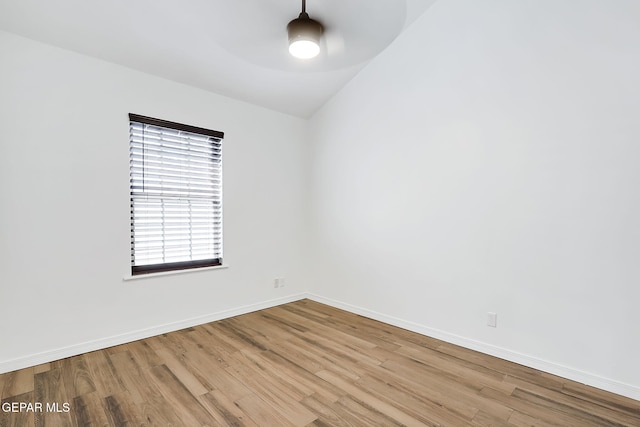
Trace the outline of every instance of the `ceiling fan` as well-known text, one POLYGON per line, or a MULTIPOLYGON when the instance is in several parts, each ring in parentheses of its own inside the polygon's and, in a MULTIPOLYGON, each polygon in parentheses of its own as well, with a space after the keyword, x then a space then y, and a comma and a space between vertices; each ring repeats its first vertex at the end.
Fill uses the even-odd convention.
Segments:
MULTIPOLYGON (((211 33, 210 40, 238 58, 269 69, 298 73, 309 73, 344 70, 369 60, 386 47, 401 31, 405 22, 408 0, 318 0, 314 1, 292 0, 200 0, 211 5, 213 10, 228 11, 223 19, 216 20, 216 24, 206 29, 211 33), (298 50, 305 52, 298 55, 309 59, 300 59, 294 56, 298 50), (291 11, 293 3, 297 10, 291 11)), ((426 2, 434 0, 410 0, 416 2, 426 2)))
POLYGON ((324 32, 324 28, 322 24, 316 20, 310 18, 306 10, 306 0, 302 0, 302 10, 299 17, 289 22, 287 28, 289 43, 289 50, 290 54, 297 58, 304 59, 309 59, 317 56, 320 52, 320 38, 324 32))

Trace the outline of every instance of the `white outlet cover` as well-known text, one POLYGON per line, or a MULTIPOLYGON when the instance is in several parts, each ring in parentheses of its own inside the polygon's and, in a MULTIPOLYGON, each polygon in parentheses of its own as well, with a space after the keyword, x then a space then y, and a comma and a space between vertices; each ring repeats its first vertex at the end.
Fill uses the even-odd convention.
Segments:
POLYGON ((493 312, 488 312, 487 315, 487 325, 491 327, 497 327, 497 314, 493 312))

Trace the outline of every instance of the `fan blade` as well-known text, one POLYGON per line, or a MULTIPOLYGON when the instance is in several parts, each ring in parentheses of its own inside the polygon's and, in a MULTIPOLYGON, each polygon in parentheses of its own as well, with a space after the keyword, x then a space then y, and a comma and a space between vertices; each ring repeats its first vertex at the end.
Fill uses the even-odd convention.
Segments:
POLYGON ((341 55, 346 51, 346 46, 344 37, 341 32, 334 28, 325 29, 322 40, 326 49, 324 49, 328 57, 341 55))

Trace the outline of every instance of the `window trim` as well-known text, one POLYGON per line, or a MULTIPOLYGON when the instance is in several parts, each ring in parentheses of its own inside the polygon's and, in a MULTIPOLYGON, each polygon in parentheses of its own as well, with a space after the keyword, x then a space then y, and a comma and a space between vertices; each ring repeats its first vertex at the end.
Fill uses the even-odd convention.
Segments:
POLYGON ((129 120, 151 125, 170 128, 177 130, 200 134, 222 139, 224 138, 224 132, 203 128, 165 120, 129 113, 129 120))
MULTIPOLYGON (((178 272, 186 270, 195 270, 200 268, 223 267, 222 258, 215 258, 165 263, 141 265, 134 265, 132 258, 131 265, 131 275, 140 277, 148 274, 159 273, 178 272)), ((129 112, 129 122, 136 122, 148 125, 163 127, 186 132, 194 133, 215 138, 221 140, 225 137, 223 132, 184 124, 140 115, 129 112)), ((131 215, 131 219, 130 223, 131 229, 131 245, 133 245, 133 233, 134 229, 133 216, 133 195, 130 187, 131 215)), ((132 145, 130 140, 129 145, 132 145)))

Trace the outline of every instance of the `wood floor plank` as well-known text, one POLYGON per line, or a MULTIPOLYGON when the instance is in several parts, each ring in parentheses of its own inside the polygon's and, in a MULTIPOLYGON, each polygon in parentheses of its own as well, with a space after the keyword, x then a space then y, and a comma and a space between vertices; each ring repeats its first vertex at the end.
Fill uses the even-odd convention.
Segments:
POLYGON ((8 393, 5 397, 4 392, 4 390, 5 384, 12 372, 1 374, 0 375, 0 401, 6 397, 10 397, 8 393))
POLYGON ((282 319, 272 314, 272 309, 267 309, 260 313, 261 319, 272 327, 277 328, 289 334, 300 333, 304 333, 308 331, 308 328, 297 324, 288 322, 286 319, 282 319))
POLYGON ((72 398, 96 391, 94 382, 85 362, 83 355, 71 357, 72 358, 63 359, 61 368, 62 376, 68 396, 72 398))
POLYGON ((283 341, 278 343, 270 349, 271 352, 296 365, 308 372, 313 373, 326 369, 327 366, 330 362, 307 352, 303 347, 294 341, 289 340, 287 341, 283 341))
POLYGON ((191 425, 183 422, 182 418, 186 414, 177 414, 173 409, 161 396, 159 393, 155 392, 143 402, 138 405, 142 417, 149 426, 180 426, 191 427, 191 425))
POLYGON ((466 366, 456 360, 444 357, 441 353, 427 349, 419 350, 411 347, 401 346, 396 353, 407 356, 414 360, 421 362, 437 370, 458 383, 467 382, 490 387, 504 392, 509 395, 516 387, 512 384, 504 382, 505 375, 496 371, 484 369, 484 367, 474 366, 466 366))
POLYGON ((17 395, 30 392, 34 390, 34 368, 28 368, 15 371, 9 373, 3 374, 4 380, 3 388, 1 394, 3 399, 17 395))
POLYGON ((330 307, 328 311, 322 311, 322 307, 329 307, 322 304, 318 304, 313 302, 309 300, 300 300, 282 306, 280 307, 287 308, 294 308, 305 313, 303 316, 308 317, 313 316, 321 323, 325 322, 330 319, 336 315, 336 311, 331 309, 330 307))
POLYGON ((570 394, 566 394, 564 391, 551 390, 515 377, 506 376, 504 381, 515 385, 520 390, 526 392, 535 394, 542 397, 582 411, 590 413, 596 416, 615 421, 620 423, 633 425, 635 423, 640 425, 640 411, 637 411, 637 416, 633 416, 627 411, 622 411, 611 408, 610 403, 601 404, 595 404, 591 401, 582 399, 570 394))
POLYGON ((166 400, 154 382, 151 374, 148 369, 140 367, 130 352, 127 350, 109 356, 117 370, 117 374, 134 402, 139 409, 142 418, 147 421, 149 425, 183 425, 181 418, 173 409, 172 405, 166 400))
POLYGON ((481 427, 507 427, 511 424, 508 420, 504 420, 484 411, 480 410, 472 420, 471 425, 481 427))
POLYGON ((142 415, 139 410, 138 406, 134 404, 134 400, 128 392, 124 391, 106 397, 103 402, 103 408, 110 422, 110 425, 126 427, 141 426, 149 426, 148 421, 150 420, 144 420, 142 415))
POLYGON ((288 345, 295 346, 300 353, 316 362, 322 367, 320 370, 334 370, 342 375, 348 376, 354 379, 359 378, 363 372, 360 365, 366 363, 375 366, 380 364, 381 360, 369 357, 358 358, 362 354, 360 351, 351 353, 348 349, 341 345, 332 343, 330 338, 321 337, 309 330, 304 336, 297 334, 288 341, 288 345))
POLYGON ((143 374, 138 366, 133 359, 129 351, 128 350, 115 353, 109 355, 108 358, 114 367, 116 374, 116 381, 122 384, 125 390, 135 403, 139 404, 145 401, 144 390, 141 390, 138 380, 143 374))
POLYGON ((316 376, 311 372, 306 370, 302 367, 284 356, 275 353, 271 351, 267 351, 262 354, 263 357, 270 360, 274 363, 274 372, 280 372, 284 370, 291 373, 295 380, 304 386, 307 390, 311 390, 313 394, 320 395, 325 399, 334 403, 342 395, 341 391, 329 383, 316 376))
MULTIPOLYGON (((5 411, 4 409, 0 410, 0 427, 31 427, 35 425, 35 412, 31 411, 22 411, 18 409, 18 412, 13 412, 11 405, 9 411, 5 411)), ((34 392, 30 391, 25 393, 13 396, 2 400, 2 404, 12 405, 15 403, 29 403, 34 404, 34 392)))
POLYGON ((628 415, 632 416, 640 421, 640 401, 635 400, 622 396, 617 395, 572 381, 567 381, 563 384, 562 391, 563 393, 616 411, 620 411, 628 415))
POLYGON ((308 316, 305 311, 297 309, 295 305, 285 305, 285 306, 278 307, 285 311, 289 312, 292 318, 297 320, 299 324, 301 324, 310 328, 315 332, 320 333, 329 334, 335 342, 336 342, 349 347, 356 347, 366 351, 368 349, 374 348, 376 345, 367 339, 351 334, 343 332, 340 328, 337 328, 327 325, 327 319, 323 318, 316 318, 308 316))
POLYGON ((217 426, 252 427, 260 427, 240 409, 240 407, 230 400, 225 394, 218 390, 214 390, 199 397, 200 402, 207 408, 212 415, 212 425, 217 426))
POLYGON ((537 407, 541 408, 545 408, 551 411, 560 412, 580 421, 585 425, 593 425, 603 427, 612 427, 621 425, 617 421, 605 418, 597 414, 593 411, 588 410, 584 410, 572 404, 568 404, 560 401, 523 390, 517 388, 512 394, 513 397, 532 403, 537 407))
POLYGON ((331 335, 331 340, 344 346, 364 352, 369 349, 376 346, 368 341, 359 337, 347 334, 341 331, 318 322, 315 322, 296 311, 293 307, 285 306, 281 306, 273 309, 271 313, 275 313, 288 322, 299 324, 309 328, 307 335, 314 335, 318 338, 323 340, 326 335, 331 335))
POLYGON ((48 426, 65 427, 74 425, 73 415, 69 412, 65 412, 64 405, 67 404, 71 407, 73 397, 67 392, 63 377, 65 375, 73 376, 73 373, 62 372, 60 368, 55 368, 45 372, 39 373, 35 375, 34 380, 35 385, 34 390, 34 401, 43 403, 43 405, 50 404, 55 405, 56 411, 49 412, 49 411, 35 412, 35 425, 44 427, 48 426))
POLYGON ((289 343, 296 347, 304 356, 309 358, 322 366, 318 371, 330 370, 352 380, 357 380, 364 374, 365 370, 358 363, 358 359, 338 354, 334 351, 328 352, 323 348, 314 343, 303 340, 293 340, 289 343), (322 348, 322 352, 318 352, 319 348, 322 348))
POLYGON ((230 359, 232 354, 239 350, 230 346, 223 340, 219 339, 218 335, 204 328, 199 328, 188 334, 187 338, 206 354, 209 359, 220 367, 223 368, 228 367, 227 359, 228 361, 230 359))
POLYGON ((83 355, 90 376, 95 386, 96 390, 102 398, 124 391, 124 386, 117 375, 116 370, 111 360, 104 351, 94 351, 83 355))
POLYGON ((375 346, 364 348, 355 344, 351 345, 344 343, 344 339, 335 340, 329 335, 323 335, 310 330, 305 337, 305 341, 317 348, 321 348, 336 355, 342 359, 354 362, 352 363, 378 365, 384 362, 385 358, 376 357, 372 350, 375 346))
POLYGON ((254 339, 260 342, 269 343, 273 341, 277 341, 287 339, 289 335, 286 331, 279 328, 272 328, 266 329, 264 326, 264 320, 258 313, 252 313, 251 314, 230 319, 227 320, 235 327, 245 331, 254 339))
POLYGON ((485 398, 478 393, 483 389, 481 385, 468 383, 457 383, 453 380, 442 375, 436 370, 412 361, 403 364, 393 360, 391 360, 382 365, 387 369, 396 374, 406 382, 410 383, 417 382, 422 387, 441 392, 451 400, 472 408, 489 412, 502 419, 508 419, 511 414, 511 408, 499 401, 485 398))
MULTIPOLYGON (((379 399, 372 394, 358 387, 352 383, 341 378, 330 371, 321 371, 316 375, 333 384, 346 392, 348 396, 353 396, 353 398, 370 406, 382 411, 386 416, 396 420, 400 425, 415 426, 423 426, 428 424, 423 423, 389 404, 379 399)), ((352 402, 354 399, 347 398, 346 401, 352 402)), ((339 401, 345 401, 343 397, 339 401)))
POLYGON ((179 361, 173 353, 165 349, 160 349, 155 351, 167 367, 189 391, 193 396, 198 396, 205 394, 209 391, 188 369, 183 363, 179 361))
POLYGON ((351 417, 345 417, 344 413, 336 410, 337 401, 328 402, 317 395, 312 395, 304 398, 301 402, 307 408, 318 416, 318 421, 323 424, 316 423, 315 425, 324 425, 336 427, 355 427, 361 425, 361 423, 351 417))
POLYGON ((234 401, 251 393, 248 387, 232 375, 223 367, 212 361, 210 357, 205 353, 198 351, 198 347, 193 345, 187 340, 181 340, 184 344, 183 363, 200 383, 209 390, 224 390, 228 395, 230 399, 234 401))
MULTIPOLYGON (((478 411, 478 408, 446 389, 443 389, 438 382, 425 381, 418 375, 408 379, 403 371, 395 372, 382 366, 370 369, 361 381, 367 380, 368 377, 382 382, 408 395, 412 395, 421 402, 426 405, 428 411, 438 417, 461 419, 467 421, 472 419, 478 411)), ((452 424, 452 422, 447 422, 443 424, 452 424)))
POLYGON ((246 350, 258 350, 263 351, 268 349, 257 340, 248 332, 243 330, 230 321, 223 320, 217 323, 216 328, 217 336, 222 339, 231 344, 231 347, 237 349, 237 351, 245 349, 246 350))
POLYGON ((378 398, 396 407, 409 415, 422 422, 429 425, 451 425, 462 426, 469 425, 471 418, 477 414, 478 410, 474 408, 465 408, 460 411, 466 413, 466 415, 452 411, 444 410, 448 402, 447 399, 439 399, 446 404, 436 403, 432 400, 426 398, 420 393, 413 392, 390 381, 384 381, 368 375, 366 375, 355 383, 368 390, 378 398))
POLYGON ((243 357, 239 361, 242 363, 252 363, 252 367, 257 371, 271 376, 271 372, 278 372, 278 382, 287 390, 290 397, 298 401, 314 393, 314 387, 307 383, 301 378, 295 375, 293 371, 286 369, 281 365, 277 366, 268 358, 263 355, 270 353, 269 351, 260 352, 246 351, 238 352, 243 357))
POLYGON ((140 341, 136 341, 128 344, 126 346, 129 351, 140 367, 152 367, 160 365, 163 363, 154 350, 145 339, 140 341))
POLYGON ((509 426, 526 427, 555 427, 560 426, 560 424, 550 423, 519 412, 515 410, 512 415, 509 419, 509 426))
POLYGON ((363 401, 348 395, 340 398, 334 408, 344 417, 350 417, 363 425, 372 426, 397 426, 420 427, 428 424, 417 423, 412 420, 407 423, 400 422, 386 412, 385 408, 379 408, 371 406, 371 402, 363 401))
POLYGON ((283 415, 257 396, 252 394, 235 401, 236 406, 245 413, 259 426, 273 426, 292 427, 305 426, 310 422, 314 421, 315 418, 307 422, 295 423, 283 415))
MULTIPOLYGON (((318 418, 299 403, 299 402, 285 384, 280 381, 278 375, 265 375, 249 364, 238 363, 231 366, 228 371, 254 392, 250 396, 256 396, 277 410, 285 417, 297 425, 305 425, 301 422, 309 423, 318 418)), ((239 402, 243 398, 235 401, 239 402)))
POLYGON ((49 371, 51 368, 51 364, 49 363, 44 363, 34 367, 34 375, 39 373, 49 371))
POLYGON ((546 388, 561 391, 564 385, 564 379, 550 375, 544 375, 544 373, 535 369, 527 367, 514 363, 506 363, 502 360, 494 357, 447 343, 444 343, 436 348, 438 351, 459 360, 470 361, 480 366, 484 366, 488 368, 523 380, 541 385, 546 388))
POLYGON ((481 395, 494 401, 501 402, 504 406, 536 419, 552 424, 563 426, 569 426, 573 425, 582 426, 598 426, 598 424, 594 424, 578 418, 571 414, 564 413, 560 408, 542 407, 534 404, 526 399, 521 398, 514 396, 507 396, 500 392, 489 388, 486 388, 481 391, 481 395))
POLYGON ((640 402, 600 390, 550 374, 463 348, 309 300, 303 300, 153 337, 0 375, 1 402, 43 402, 68 411, 0 413, 0 426, 212 426, 346 426, 501 426, 640 427, 640 402))
POLYGON ((109 426, 109 420, 107 415, 104 410, 101 400, 97 392, 90 393, 75 397, 72 404, 73 411, 71 413, 75 418, 76 424, 79 426, 109 426))
POLYGON ((110 355, 126 351, 128 351, 128 349, 127 344, 120 344, 122 345, 118 345, 107 348, 103 350, 107 355, 110 355))
POLYGON ((181 414, 180 418, 187 426, 196 426, 207 425, 211 416, 198 400, 179 380, 165 365, 159 365, 149 369, 151 377, 164 399, 174 410, 176 414, 181 414))

